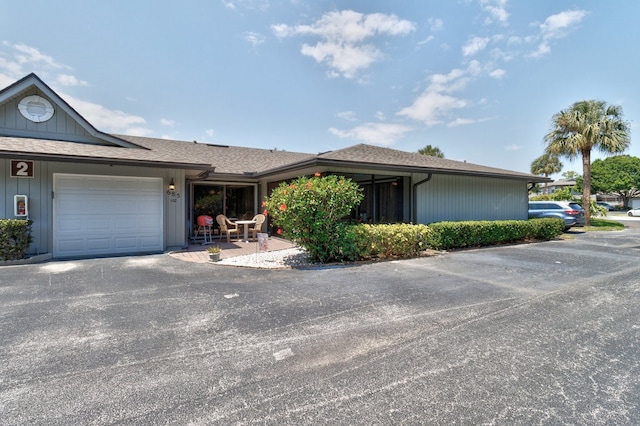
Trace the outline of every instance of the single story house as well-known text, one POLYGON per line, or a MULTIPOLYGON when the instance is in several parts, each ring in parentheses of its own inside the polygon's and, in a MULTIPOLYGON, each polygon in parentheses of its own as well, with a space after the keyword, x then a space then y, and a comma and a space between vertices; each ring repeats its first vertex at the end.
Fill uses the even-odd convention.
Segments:
POLYGON ((338 174, 351 178, 363 187, 365 198, 355 213, 359 219, 369 222, 397 222, 430 223, 439 221, 527 219, 528 191, 534 183, 550 181, 544 177, 362 144, 334 151, 315 154, 238 147, 103 133, 97 129, 33 73, 0 91, 0 218, 27 218, 33 220, 31 254, 49 253, 55 258, 91 257, 124 254, 156 253, 185 247, 193 235, 197 215, 223 213, 230 217, 250 217, 261 210, 261 201, 279 182, 316 172, 338 174))
POLYGON ((576 179, 564 179, 560 180, 553 181, 547 184, 542 187, 540 193, 543 194, 552 194, 558 191, 568 188, 572 195, 581 195, 572 189, 576 186, 576 179))

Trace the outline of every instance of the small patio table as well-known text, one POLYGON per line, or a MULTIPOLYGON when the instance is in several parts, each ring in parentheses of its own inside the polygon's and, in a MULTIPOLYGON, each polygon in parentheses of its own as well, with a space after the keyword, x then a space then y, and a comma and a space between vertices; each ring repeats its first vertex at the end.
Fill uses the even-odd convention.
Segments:
POLYGON ((234 222, 239 225, 244 225, 244 240, 247 241, 248 241, 248 233, 249 225, 252 224, 256 224, 256 221, 252 220, 241 220, 234 222))

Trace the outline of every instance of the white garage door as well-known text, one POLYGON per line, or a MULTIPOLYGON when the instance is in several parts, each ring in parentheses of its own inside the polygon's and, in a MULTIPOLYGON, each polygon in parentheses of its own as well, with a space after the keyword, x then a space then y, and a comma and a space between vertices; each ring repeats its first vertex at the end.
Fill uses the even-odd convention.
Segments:
POLYGON ((53 212, 54 218, 53 257, 69 257, 158 252, 163 250, 163 231, 162 178, 152 178, 86 175, 54 174, 54 189, 53 212))

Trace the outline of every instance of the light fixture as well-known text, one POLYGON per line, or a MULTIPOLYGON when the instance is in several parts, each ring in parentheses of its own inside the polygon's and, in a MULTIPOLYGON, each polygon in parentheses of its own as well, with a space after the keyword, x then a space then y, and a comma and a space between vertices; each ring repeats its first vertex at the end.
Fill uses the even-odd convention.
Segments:
POLYGON ((176 186, 175 185, 174 180, 172 177, 168 186, 168 189, 171 191, 175 190, 176 186))

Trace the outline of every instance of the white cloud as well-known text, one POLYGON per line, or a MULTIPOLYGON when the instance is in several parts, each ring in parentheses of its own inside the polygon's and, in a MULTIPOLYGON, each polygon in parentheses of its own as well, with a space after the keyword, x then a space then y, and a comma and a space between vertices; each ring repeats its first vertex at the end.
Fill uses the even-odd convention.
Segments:
POLYGON ((254 32, 245 32, 244 35, 244 39, 249 43, 255 48, 261 44, 265 42, 265 37, 262 35, 258 33, 254 32))
POLYGON ((56 61, 50 56, 43 54, 36 48, 22 44, 15 44, 13 45, 7 44, 19 53, 15 54, 19 64, 27 64, 31 65, 36 64, 44 64, 45 66, 57 69, 69 69, 69 67, 56 61))
POLYGON ((481 51, 485 49, 487 45, 490 40, 489 38, 476 37, 472 37, 472 38, 468 40, 466 44, 462 48, 462 52, 463 56, 472 56, 481 51))
POLYGON ((509 14, 506 9, 508 1, 506 0, 480 0, 481 8, 490 14, 485 20, 485 24, 491 24, 497 22, 502 24, 506 24, 508 22, 509 14))
POLYGON ((143 136, 151 134, 151 130, 143 126, 146 122, 144 118, 126 113, 121 111, 108 109, 101 105, 90 102, 84 101, 62 93, 57 93, 62 97, 81 115, 95 127, 99 130, 108 133, 125 134, 139 136, 143 136))
MULTIPOLYGON (((467 100, 453 96, 453 93, 463 90, 469 83, 472 79, 482 73, 482 68, 479 62, 474 60, 469 63, 466 69, 454 69, 447 74, 435 74, 430 77, 428 86, 414 101, 412 105, 404 108, 397 112, 396 115, 405 116, 409 118, 423 123, 428 126, 433 126, 438 124, 442 124, 452 111, 466 107, 470 104, 467 100)), ((456 125, 456 120, 451 121, 456 125)))
POLYGON ((380 121, 384 121, 386 118, 384 113, 380 111, 377 111, 375 115, 376 119, 378 119, 380 121))
POLYGON ((427 44, 435 39, 435 37, 433 36, 428 36, 427 38, 422 40, 417 43, 418 48, 420 48, 422 46, 427 44))
POLYGON ((206 135, 213 138, 215 135, 215 131, 213 129, 209 129, 205 131, 206 135))
POLYGON ((415 30, 415 26, 412 22, 400 19, 396 16, 377 13, 367 15, 349 10, 328 12, 311 25, 303 25, 291 26, 284 24, 273 25, 272 30, 277 37, 281 38, 302 35, 318 37, 320 41, 313 45, 305 43, 300 50, 303 55, 312 57, 316 62, 325 64, 329 67, 328 75, 332 77, 340 76, 351 79, 355 77, 357 73, 367 68, 372 64, 382 59, 384 54, 374 45, 366 41, 371 38, 380 35, 405 35, 415 30))
POLYGON ((369 122, 345 131, 330 127, 329 131, 340 138, 347 138, 357 140, 366 143, 385 146, 390 146, 400 139, 408 132, 412 130, 412 127, 400 124, 386 123, 376 123, 369 122))
POLYGON ((375 62, 382 58, 382 52, 372 45, 361 45, 361 46, 330 43, 319 43, 313 46, 304 44, 301 50, 302 54, 313 58, 319 63, 323 62, 328 63, 330 69, 328 75, 332 77, 344 76, 346 78, 353 78, 357 72, 368 67, 375 62))
POLYGON ((563 38, 576 28, 579 23, 587 16, 588 12, 583 10, 568 10, 548 17, 539 27, 540 32, 538 36, 529 38, 526 41, 536 41, 541 40, 536 50, 528 56, 539 57, 545 55, 551 51, 550 41, 563 38))
POLYGON ((466 125, 475 124, 477 121, 473 119, 457 118, 447 124, 447 127, 456 127, 466 125))
POLYGON ((489 76, 496 79, 501 79, 506 75, 506 71, 503 69, 495 69, 489 72, 489 76))
POLYGON ((523 149, 523 146, 514 144, 509 145, 505 146, 504 145, 504 149, 508 151, 517 151, 523 149))
POLYGON ((534 57, 539 57, 544 55, 550 52, 552 50, 551 49, 548 43, 544 42, 540 44, 539 44, 537 49, 528 56, 534 57))
POLYGON ((351 111, 343 111, 345 112, 340 112, 337 114, 336 115, 337 117, 348 121, 357 121, 356 115, 355 112, 351 111))
MULTIPOLYGON (((14 83, 15 83, 16 79, 2 73, 0 73, 0 87, 6 87, 14 83)), ((0 60, 0 69, 2 66, 1 62, 1 57, 0 60)))
POLYGON ((444 23, 442 19, 436 18, 429 18, 427 22, 429 24, 431 32, 436 32, 440 31, 444 29, 444 23))
MULTIPOLYGON (((36 48, 23 44, 14 44, 4 41, 0 47, 0 79, 4 82, 12 83, 33 71, 40 74, 51 72, 55 73, 71 69, 70 67, 57 61, 52 57, 41 52, 36 48)), ((68 83, 72 84, 75 77, 69 76, 65 74, 61 74, 60 83, 68 83)), ((77 83, 84 85, 87 83, 76 80, 77 83)))
POLYGON ((87 82, 82 80, 78 80, 75 76, 71 75, 64 74, 60 74, 57 78, 57 81, 60 85, 69 87, 74 86, 88 86, 87 82))
POLYGON ((175 121, 173 120, 162 118, 160 121, 160 122, 163 126, 170 127, 174 127, 175 125, 175 121))
POLYGON ((543 39, 562 38, 578 24, 580 23, 587 14, 587 12, 582 10, 571 10, 569 11, 565 11, 555 15, 549 16, 544 23, 540 24, 540 28, 543 38, 543 39))
POLYGON ((228 9, 233 10, 244 9, 251 10, 255 10, 263 12, 267 11, 270 7, 270 0, 222 0, 221 3, 228 9))
POLYGON ((441 117, 445 115, 451 110, 463 108, 467 105, 467 101, 434 91, 427 90, 417 98, 411 106, 402 109, 396 114, 405 116, 414 120, 424 122, 426 125, 431 126, 441 123, 441 117))

